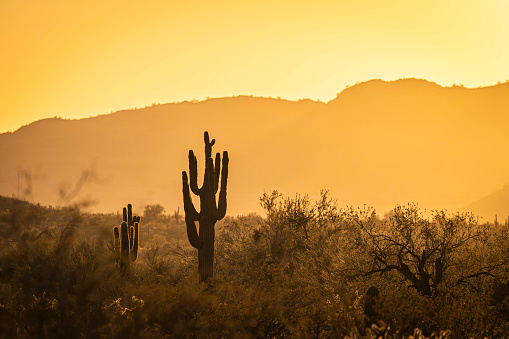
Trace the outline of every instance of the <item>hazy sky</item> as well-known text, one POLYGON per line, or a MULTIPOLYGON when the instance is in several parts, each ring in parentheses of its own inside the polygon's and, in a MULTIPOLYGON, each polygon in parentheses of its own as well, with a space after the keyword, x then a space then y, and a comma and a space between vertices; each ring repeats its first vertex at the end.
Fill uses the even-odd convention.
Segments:
POLYGON ((425 78, 443 85, 462 84, 471 87, 490 85, 509 79, 509 0, 457 1, 396 0, 300 1, 182 1, 152 0, 138 1, 0 0, 0 132, 17 129, 22 125, 42 118, 57 116, 75 118, 106 113, 124 108, 141 107, 157 103, 247 94, 295 99, 308 98, 329 101, 347 85, 375 78, 390 80, 407 77, 425 78))

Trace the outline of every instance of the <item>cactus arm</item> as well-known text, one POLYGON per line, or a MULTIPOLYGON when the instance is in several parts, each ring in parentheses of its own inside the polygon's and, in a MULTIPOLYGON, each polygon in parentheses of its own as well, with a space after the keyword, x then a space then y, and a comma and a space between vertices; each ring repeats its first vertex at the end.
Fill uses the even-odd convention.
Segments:
POLYGON ((197 179, 197 159, 192 150, 190 150, 189 153, 189 170, 190 182, 189 182, 191 190, 195 195, 199 195, 202 189, 198 188, 197 179))
POLYGON ((215 161, 214 176, 214 193, 217 193, 219 186, 220 167, 221 159, 220 153, 216 153, 215 161))
POLYGON ((127 217, 127 221, 128 227, 130 227, 134 226, 133 216, 132 209, 132 205, 130 204, 128 204, 127 208, 127 212, 128 216, 127 217))
POLYGON ((129 244, 128 231, 128 227, 126 222, 122 222, 121 227, 121 259, 120 264, 121 268, 127 267, 129 264, 129 244))
POLYGON ((192 202, 190 195, 187 174, 184 170, 182 173, 183 187, 184 206, 185 214, 185 218, 187 229, 187 233, 189 241, 192 246, 196 248, 200 248, 201 246, 199 237, 195 222, 199 220, 200 215, 196 210, 192 202))
POLYGON ((115 226, 113 230, 114 232, 114 250, 117 251, 119 250, 120 240, 119 235, 119 231, 118 227, 115 226))
POLYGON ((190 243, 193 247, 198 249, 201 248, 201 244, 197 230, 196 226, 195 221, 191 220, 187 217, 185 218, 187 231, 188 239, 190 243))
POLYGON ((205 150, 205 159, 207 159, 211 157, 211 151, 212 147, 215 143, 215 139, 212 139, 212 141, 209 141, 209 135, 207 131, 205 132, 204 132, 205 150))
MULTIPOLYGON (((138 238, 139 230, 139 223, 136 221, 135 220, 134 226, 134 238, 132 250, 130 254, 130 257, 131 261, 135 261, 137 259, 137 255, 139 242, 139 236, 138 238)), ((139 217, 135 219, 136 220, 139 220, 139 217)))
POLYGON ((122 221, 127 223, 128 219, 127 221, 127 208, 124 207, 123 210, 123 216, 122 221))
POLYGON ((223 219, 226 214, 227 206, 227 188, 228 168, 229 160, 227 151, 224 151, 223 154, 222 166, 221 179, 221 189, 219 194, 218 203, 217 216, 217 220, 223 219))
POLYGON ((132 227, 129 227, 129 245, 130 253, 132 252, 134 244, 134 226, 130 226, 132 227))
POLYGON ((192 202, 189 190, 189 186, 187 174, 184 170, 182 173, 183 188, 184 208, 184 209, 186 216, 190 216, 190 220, 197 221, 199 220, 200 216, 198 212, 196 210, 193 203, 192 202))
POLYGON ((113 250, 115 261, 118 262, 120 258, 120 240, 119 229, 118 227, 114 227, 113 232, 114 230, 114 237, 113 250))

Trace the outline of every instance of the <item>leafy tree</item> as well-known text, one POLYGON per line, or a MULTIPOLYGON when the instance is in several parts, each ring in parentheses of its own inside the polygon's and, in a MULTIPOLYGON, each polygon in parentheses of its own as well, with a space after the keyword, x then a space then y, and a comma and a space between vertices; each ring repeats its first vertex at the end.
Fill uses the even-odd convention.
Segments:
POLYGON ((157 219, 161 217, 165 213, 165 209, 162 205, 158 204, 145 205, 144 216, 145 217, 149 219, 157 219))
POLYGON ((328 191, 324 190, 321 193, 321 198, 313 205, 307 195, 304 196, 296 195, 295 199, 289 198, 282 199, 282 195, 275 191, 270 194, 264 193, 260 200, 262 206, 265 210, 267 216, 265 221, 254 235, 265 242, 271 257, 275 261, 279 261, 283 259, 292 261, 299 260, 299 255, 303 253, 315 252, 317 249, 317 240, 323 240, 327 232, 331 232, 336 225, 335 222, 339 220, 339 213, 336 206, 335 201, 331 199, 328 191))
POLYGON ((378 273, 396 272, 414 288, 424 296, 433 296, 438 292, 441 285, 445 284, 450 287, 467 284, 472 280, 484 276, 494 277, 493 271, 498 267, 497 263, 485 261, 488 248, 489 224, 480 225, 474 216, 466 213, 462 214, 448 215, 446 211, 434 211, 430 220, 424 217, 416 204, 410 204, 405 206, 397 206, 387 218, 381 222, 377 222, 374 210, 358 213, 351 210, 345 214, 345 219, 350 225, 354 231, 355 247, 366 257, 361 267, 357 267, 356 275, 372 275, 378 273))

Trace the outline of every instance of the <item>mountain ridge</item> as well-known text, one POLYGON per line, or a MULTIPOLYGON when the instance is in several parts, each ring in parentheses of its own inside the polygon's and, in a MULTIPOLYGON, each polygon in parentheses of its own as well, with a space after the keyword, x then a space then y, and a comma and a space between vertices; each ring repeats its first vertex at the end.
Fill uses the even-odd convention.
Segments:
POLYGON ((187 170, 187 154, 189 149, 195 150, 202 171, 203 132, 207 130, 217 141, 213 151, 229 150, 231 165, 229 185, 230 206, 229 213, 237 214, 261 211, 258 201, 263 192, 277 189, 288 195, 300 193, 318 197, 320 189, 329 189, 340 205, 374 205, 381 213, 399 203, 416 201, 431 209, 443 208, 457 209, 487 194, 509 180, 508 151, 502 146, 509 144, 505 127, 509 122, 509 85, 503 84, 481 89, 467 89, 441 86, 426 80, 403 79, 391 82, 375 80, 345 89, 334 99, 326 103, 306 99, 295 101, 283 99, 242 96, 209 99, 204 101, 160 104, 138 109, 121 110, 110 114, 74 120, 51 118, 29 124, 11 133, 0 135, 0 155, 5 162, 0 171, 0 194, 9 195, 17 192, 17 174, 19 170, 32 176, 31 200, 53 205, 66 202, 58 193, 68 191, 84 172, 94 173, 76 199, 91 199, 99 202, 91 208, 100 211, 112 211, 127 200, 136 204, 161 203, 170 211, 181 205, 181 170, 187 170))
POLYGON ((492 222, 497 219, 499 223, 503 223, 509 220, 509 184, 505 184, 502 188, 498 189, 490 194, 483 197, 461 208, 461 211, 474 213, 476 215, 483 216, 484 221, 492 222))
POLYGON ((406 78, 402 79, 392 80, 373 79, 357 83, 351 86, 348 86, 338 93, 336 97, 326 102, 315 100, 308 98, 303 98, 294 100, 290 99, 248 95, 238 95, 223 97, 213 97, 202 100, 186 100, 182 101, 152 104, 151 106, 121 109, 113 112, 100 114, 93 116, 81 118, 75 118, 71 119, 60 117, 50 117, 37 120, 24 125, 13 131, 7 131, 0 134, 0 135, 11 134, 15 133, 19 130, 36 123, 47 121, 52 121, 56 120, 69 121, 84 120, 110 116, 127 112, 147 109, 155 107, 174 105, 180 105, 199 104, 207 102, 235 100, 244 99, 265 99, 271 101, 283 101, 295 103, 304 102, 310 102, 323 105, 327 105, 332 104, 338 100, 343 94, 362 89, 373 84, 388 84, 397 85, 404 82, 407 85, 412 83, 417 84, 431 88, 461 90, 475 90, 475 91, 496 89, 509 91, 509 82, 506 82, 492 85, 475 87, 466 87, 461 85, 445 86, 439 84, 435 82, 419 78, 406 78))

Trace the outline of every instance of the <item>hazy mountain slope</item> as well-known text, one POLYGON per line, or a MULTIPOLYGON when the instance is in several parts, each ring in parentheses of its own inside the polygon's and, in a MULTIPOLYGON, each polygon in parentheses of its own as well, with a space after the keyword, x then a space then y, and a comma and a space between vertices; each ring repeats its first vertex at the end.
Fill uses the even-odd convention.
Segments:
MULTIPOLYGON (((187 151, 193 148, 198 155, 199 175, 203 172, 203 131, 208 130, 216 142, 214 151, 228 150, 230 154, 229 213, 233 214, 259 211, 258 200, 264 190, 277 189, 288 195, 299 192, 317 196, 321 187, 330 189, 341 205, 367 203, 385 211, 397 203, 420 202, 424 208, 458 208, 487 194, 509 181, 509 134, 504 132, 509 124, 509 84, 477 89, 446 88, 421 80, 408 79, 391 82, 374 80, 345 89, 337 98, 326 104, 305 100, 295 102, 274 99, 245 97, 213 99, 198 103, 167 104, 74 121, 51 119, 36 122, 15 132, 0 135, 0 155, 4 161, 0 169, 0 194, 9 195, 17 192, 17 174, 20 169, 29 173, 33 183, 33 199, 45 204, 64 203, 57 193, 63 184, 70 193, 84 170, 93 169, 96 177, 88 180, 75 199, 88 197, 98 202, 93 209, 117 211, 128 201, 141 209, 145 204, 160 202, 170 211, 181 204, 181 171, 187 169, 187 151)), ((22 191, 26 184, 22 179, 22 191)))
POLYGON ((503 188, 496 191, 476 201, 469 204, 460 210, 471 212, 475 214, 483 217, 483 221, 493 222, 496 217, 499 223, 505 223, 509 215, 509 185, 505 185, 503 188))
POLYGON ((330 168, 341 168, 343 183, 337 186, 348 187, 352 181, 358 189, 350 185, 348 192, 354 192, 350 197, 357 205, 369 199, 368 203, 379 204, 394 202, 418 201, 428 208, 457 208, 482 196, 493 190, 509 180, 507 154, 508 156, 509 135, 505 132, 509 119, 508 84, 480 89, 467 89, 459 87, 445 88, 420 80, 402 80, 389 83, 374 80, 345 90, 338 98, 328 104, 328 115, 316 129, 322 131, 324 135, 336 134, 337 138, 332 141, 335 149, 341 150, 330 168), (340 115, 340 123, 334 126, 328 122, 340 115))
MULTIPOLYGON (((288 162, 287 156, 276 154, 278 146, 285 150, 284 142, 273 144, 281 131, 291 127, 300 115, 325 105, 310 101, 293 102, 281 100, 244 97, 214 99, 199 103, 166 104, 138 110, 121 111, 110 115, 74 121, 48 119, 36 122, 13 133, 0 135, 0 156, 7 160, 1 168, 0 194, 9 195, 17 191, 17 171, 22 170, 30 173, 33 186, 32 199, 47 204, 63 203, 58 194, 59 188, 63 183, 70 191, 85 170, 93 170, 99 180, 90 180, 80 192, 79 198, 87 197, 98 201, 95 210, 116 210, 129 201, 139 206, 149 203, 162 202, 170 211, 181 203, 181 171, 188 168, 188 149, 195 149, 199 160, 199 175, 203 170, 203 131, 208 130, 217 141, 213 151, 229 150, 231 159, 230 180, 230 210, 244 211, 245 199, 235 199, 235 195, 250 197, 252 209, 257 207, 259 197, 263 192, 264 176, 276 179, 283 176, 271 163, 276 163, 276 158, 288 162), (250 176, 248 172, 256 172, 250 176)), ((22 179, 21 190, 27 185, 22 179)), ((296 143, 289 140, 288 145, 296 143)))

